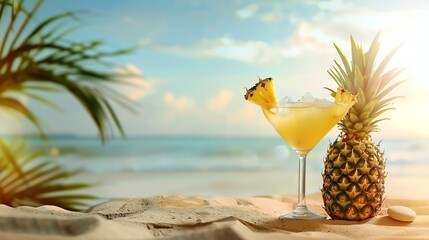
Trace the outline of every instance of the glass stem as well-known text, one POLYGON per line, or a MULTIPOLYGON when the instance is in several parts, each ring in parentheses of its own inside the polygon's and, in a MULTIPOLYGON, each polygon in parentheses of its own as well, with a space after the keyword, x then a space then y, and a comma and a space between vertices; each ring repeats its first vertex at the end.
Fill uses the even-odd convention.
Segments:
POLYGON ((298 202, 297 207, 306 207, 305 189, 306 179, 306 158, 307 154, 298 154, 299 158, 299 162, 298 189, 298 202))

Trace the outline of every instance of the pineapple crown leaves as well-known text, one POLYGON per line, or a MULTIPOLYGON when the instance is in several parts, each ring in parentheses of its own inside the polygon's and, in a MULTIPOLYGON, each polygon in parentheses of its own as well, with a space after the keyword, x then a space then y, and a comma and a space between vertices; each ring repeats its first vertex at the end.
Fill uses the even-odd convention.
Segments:
POLYGON ((393 68, 387 71, 386 69, 391 59, 400 47, 400 45, 389 52, 380 63, 376 66, 376 60, 380 46, 379 37, 381 32, 378 32, 372 42, 367 52, 364 52, 362 45, 356 43, 352 35, 350 36, 351 48, 351 61, 349 61, 338 46, 334 42, 334 46, 341 59, 342 66, 335 60, 332 68, 328 70, 328 74, 333 78, 337 85, 344 88, 353 94, 357 95, 358 101, 349 111, 349 112, 339 125, 342 130, 349 133, 365 132, 368 133, 378 131, 377 123, 388 118, 376 119, 385 112, 395 108, 389 107, 394 99, 400 98, 400 96, 388 97, 389 93, 405 81, 392 82, 404 71, 404 68, 393 68))

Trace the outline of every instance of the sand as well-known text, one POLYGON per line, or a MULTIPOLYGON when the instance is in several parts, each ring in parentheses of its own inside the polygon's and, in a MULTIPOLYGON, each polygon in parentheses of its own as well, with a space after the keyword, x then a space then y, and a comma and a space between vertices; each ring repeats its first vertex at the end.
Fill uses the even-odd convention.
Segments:
MULTIPOLYGON (((296 201, 295 197, 291 195, 280 196, 267 196, 232 198, 206 198, 183 196, 160 196, 145 198, 137 198, 109 201, 90 208, 86 213, 72 212, 53 206, 11 208, 0 204, 0 239, 143 239, 238 239, 364 239, 429 239, 429 200, 416 200, 386 199, 381 214, 373 219, 359 222, 332 220, 280 220, 276 217, 293 209, 296 201), (405 223, 394 220, 386 215, 386 208, 392 205, 401 205, 411 207, 418 215, 413 223, 405 223)), ((320 194, 312 194, 307 199, 308 207, 320 214, 324 214, 321 204, 320 194)))

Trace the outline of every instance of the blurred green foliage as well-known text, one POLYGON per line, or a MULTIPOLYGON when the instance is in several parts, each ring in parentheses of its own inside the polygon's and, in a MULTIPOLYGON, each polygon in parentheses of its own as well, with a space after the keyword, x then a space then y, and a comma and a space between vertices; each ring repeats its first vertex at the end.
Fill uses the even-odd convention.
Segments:
MULTIPOLYGON (((36 127, 42 138, 47 138, 44 132, 45 127, 37 115, 22 102, 22 95, 56 109, 62 108, 42 95, 47 92, 63 92, 72 95, 88 113, 98 130, 100 140, 105 143, 108 138, 112 136, 115 128, 124 137, 124 132, 119 119, 114 110, 112 104, 132 110, 131 101, 126 97, 112 88, 112 84, 126 84, 127 73, 120 73, 112 71, 116 66, 105 59, 129 53, 134 49, 123 49, 112 51, 100 50, 105 46, 104 42, 98 40, 81 42, 67 39, 68 35, 77 29, 69 26, 68 22, 77 18, 76 13, 67 12, 49 17, 41 21, 35 21, 34 17, 44 0, 33 1, 1 0, 0 6, 0 113, 16 117, 24 117, 36 127)), ((75 210, 85 205, 84 201, 95 197, 87 195, 72 194, 68 192, 91 186, 84 183, 63 183, 62 179, 77 175, 79 171, 67 171, 45 159, 39 158, 45 154, 39 151, 30 153, 26 151, 25 144, 12 142, 10 143, 0 140, 0 203, 13 206, 26 205, 36 206, 46 204, 50 204, 69 209, 75 210)))

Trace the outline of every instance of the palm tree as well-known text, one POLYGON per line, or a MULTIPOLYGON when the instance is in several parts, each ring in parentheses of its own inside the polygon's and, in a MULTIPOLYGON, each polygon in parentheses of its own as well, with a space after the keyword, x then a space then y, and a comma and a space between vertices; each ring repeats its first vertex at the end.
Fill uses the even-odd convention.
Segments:
MULTIPOLYGON (((122 49, 110 52, 100 49, 105 45, 101 40, 81 42, 66 39, 76 28, 64 27, 65 22, 76 18, 76 12, 67 12, 49 17, 30 28, 29 24, 35 22, 34 17, 44 0, 30 1, 31 6, 24 4, 24 0, 1 0, 0 5, 0 62, 0 108, 9 114, 19 115, 30 121, 38 130, 42 138, 46 137, 44 132, 45 127, 36 114, 31 111, 17 96, 24 96, 57 109, 61 107, 42 96, 41 93, 54 91, 67 93, 74 97, 87 112, 97 128, 99 137, 102 143, 112 136, 116 128, 123 137, 124 132, 119 119, 114 110, 111 102, 131 110, 129 99, 113 89, 112 84, 125 84, 124 75, 110 71, 113 64, 105 59, 129 53, 134 49, 122 49)), ((83 203, 79 200, 93 197, 80 195, 64 195, 48 196, 62 191, 88 187, 88 184, 59 184, 58 181, 65 177, 72 176, 78 173, 66 171, 57 166, 51 167, 46 160, 33 163, 40 153, 33 153, 28 156, 22 156, 18 153, 25 148, 20 144, 16 145, 6 143, 2 140, 0 144, 1 153, 0 158, 0 203, 5 203, 11 205, 18 205, 30 202, 34 205, 43 204, 54 204, 71 209, 83 203)))
POLYGON ((92 195, 75 193, 78 191, 92 186, 92 184, 77 182, 79 183, 65 183, 61 180, 80 174, 80 170, 70 171, 64 170, 59 166, 47 160, 41 160, 37 158, 46 154, 44 150, 30 151, 27 150, 25 144, 18 142, 13 142, 8 145, 0 139, 0 203, 12 206, 30 205, 28 206, 55 205, 70 210, 81 210, 86 207, 89 200, 94 200, 99 199, 92 195))

